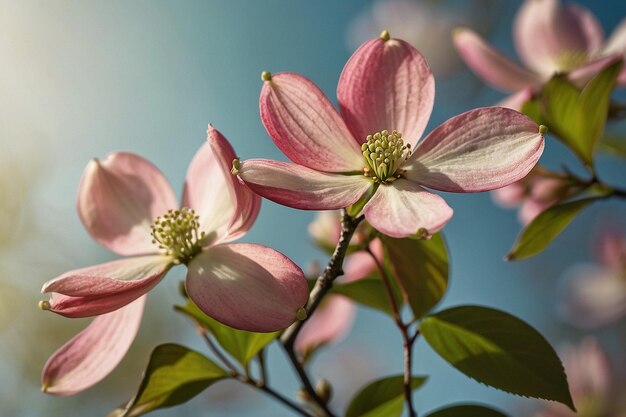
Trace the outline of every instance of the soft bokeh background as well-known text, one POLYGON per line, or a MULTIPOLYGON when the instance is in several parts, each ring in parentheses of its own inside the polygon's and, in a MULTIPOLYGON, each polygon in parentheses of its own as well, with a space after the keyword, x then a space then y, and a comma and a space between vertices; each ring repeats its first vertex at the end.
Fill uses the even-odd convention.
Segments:
MULTIPOLYGON (((468 108, 495 103, 503 96, 488 89, 466 72, 450 46, 450 29, 461 23, 485 33, 496 45, 512 55, 511 22, 519 3, 500 0, 454 1, 417 1, 388 10, 383 3, 366 0, 343 2, 328 0, 311 2, 281 1, 20 1, 0 0, 0 381, 0 416, 102 416, 133 394, 152 346, 170 340, 204 349, 190 325, 170 307, 181 300, 176 289, 185 271, 175 270, 149 297, 146 320, 126 360, 105 382, 73 398, 56 398, 39 393, 39 373, 48 355, 87 323, 65 319, 37 310, 41 283, 67 270, 114 258, 89 238, 75 213, 75 191, 83 168, 89 159, 120 149, 140 153, 161 168, 180 192, 187 164, 204 139, 207 123, 211 122, 226 135, 242 158, 258 157, 283 158, 266 134, 257 115, 261 71, 294 71, 308 76, 332 98, 341 69, 358 42, 385 29, 418 45, 432 61, 437 81, 437 97, 429 129, 468 108)), ((450 290, 441 307, 465 303, 489 305, 507 310, 539 328, 554 345, 579 339, 584 334, 562 324, 555 314, 555 290, 562 271, 575 262, 589 258, 589 243, 596 229, 605 221, 623 222, 624 204, 604 203, 590 208, 543 254, 525 263, 505 263, 502 259, 520 228, 513 212, 497 208, 486 194, 478 195, 445 195, 456 214, 445 230, 452 263, 450 290)), ((389 317, 361 308, 354 331, 347 340, 316 357, 312 374, 334 381, 336 394, 333 405, 341 409, 359 386, 376 377, 402 372, 401 340, 389 317)), ((453 401, 482 401, 523 416, 538 404, 490 389, 466 378, 436 356, 421 340, 416 347, 415 373, 432 375, 415 397, 420 414, 453 401)), ((291 210, 265 201, 257 223, 244 240, 270 245, 288 255, 304 268, 313 259, 326 262, 305 233, 314 213, 291 210)), ((289 412, 271 400, 234 383, 224 381, 182 407, 155 412, 154 416, 289 416, 289 412)), ((597 2, 583 1, 599 18, 608 34, 626 13, 626 3, 620 0, 597 2)), ((279 349, 272 347, 269 358, 274 386, 289 394, 295 392, 295 379, 279 349)), ((602 176, 624 186, 626 167, 621 160, 608 156, 600 158, 602 176)), ((554 168, 564 159, 574 168, 577 162, 555 141, 549 139, 543 161, 554 168)), ((599 333, 614 357, 623 357, 625 341, 609 330, 599 333)))

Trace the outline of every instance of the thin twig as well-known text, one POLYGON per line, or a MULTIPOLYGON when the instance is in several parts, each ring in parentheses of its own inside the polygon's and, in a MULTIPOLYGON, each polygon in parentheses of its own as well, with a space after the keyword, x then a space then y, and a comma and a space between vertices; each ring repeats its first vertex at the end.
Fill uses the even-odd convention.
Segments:
POLYGON ((241 374, 238 369, 221 351, 214 343, 208 334, 207 330, 199 326, 198 331, 199 333, 206 343, 209 348, 226 367, 231 371, 231 375, 234 377, 241 374))
MULTIPOLYGON (((262 376, 262 380, 255 380, 248 375, 250 374, 243 375, 231 361, 223 354, 210 337, 205 329, 200 327, 197 329, 209 348, 226 367, 229 368, 232 377, 236 380, 244 384, 251 386, 264 392, 302 416, 307 417, 314 417, 297 404, 271 388, 267 384, 267 376, 262 376)), ((261 368, 262 375, 265 374, 264 368, 264 364, 261 368)))
MULTIPOLYGON (((342 266, 351 239, 359 223, 363 220, 363 216, 355 217, 351 217, 342 209, 342 228, 339 240, 326 268, 322 274, 318 277, 305 308, 308 318, 314 313, 324 297, 332 287, 334 280, 339 276, 343 274, 342 266)), ((329 408, 324 400, 322 400, 316 392, 294 348, 294 343, 300 331, 306 320, 297 321, 284 331, 280 338, 281 343, 302 383, 305 390, 313 402, 323 410, 327 417, 333 417, 335 416, 329 408)))
POLYGON ((412 394, 412 361, 413 345, 419 334, 419 329, 413 335, 409 335, 409 328, 412 322, 406 323, 403 322, 398 305, 395 299, 390 280, 384 267, 368 246, 365 251, 371 256, 375 263, 381 274, 382 280, 392 308, 393 318, 402 335, 403 341, 404 366, 403 371, 403 382, 405 399, 410 417, 418 417, 414 408, 412 394))
POLYGON ((269 382, 269 378, 266 367, 265 354, 265 349, 261 349, 257 355, 260 377, 260 381, 264 384, 270 383, 269 382))

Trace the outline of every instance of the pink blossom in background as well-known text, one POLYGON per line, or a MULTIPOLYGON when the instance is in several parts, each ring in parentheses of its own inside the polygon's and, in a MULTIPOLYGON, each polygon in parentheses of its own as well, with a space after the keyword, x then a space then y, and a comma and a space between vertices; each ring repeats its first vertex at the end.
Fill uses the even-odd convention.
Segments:
POLYGON ((612 384, 611 365, 605 352, 595 339, 588 337, 577 345, 568 345, 560 349, 560 354, 567 377, 573 401, 579 413, 574 413, 567 407, 561 404, 552 402, 546 402, 544 409, 535 414, 535 417, 592 417, 612 415, 620 415, 608 412, 611 405, 611 390, 612 384))
POLYGON ((524 177, 536 163, 543 150, 544 142, 540 127, 529 118, 513 110, 495 107, 475 109, 452 118, 437 128, 418 143, 430 116, 434 100, 434 78, 425 60, 417 50, 402 40, 391 38, 386 31, 380 37, 366 42, 349 59, 340 77, 337 92, 340 109, 339 114, 320 90, 305 77, 293 73, 263 74, 264 83, 260 99, 261 119, 271 138, 292 163, 260 159, 236 161, 234 172, 255 192, 280 204, 305 210, 329 210, 350 206, 362 198, 367 199, 362 211, 369 223, 380 232, 395 237, 404 237, 418 232, 431 234, 440 230, 451 218, 452 210, 440 196, 425 190, 423 186, 438 190, 463 193, 484 191, 503 187, 524 177))
POLYGON ((279 252, 260 245, 227 243, 244 235, 256 220, 261 200, 229 173, 235 154, 227 139, 209 125, 208 140, 195 155, 188 169, 180 210, 173 191, 162 173, 148 161, 135 154, 118 152, 110 155, 103 161, 93 160, 86 167, 79 187, 77 207, 84 226, 94 239, 112 251, 127 258, 68 272, 44 284, 42 292, 51 294, 50 300, 41 302, 42 308, 69 317, 96 317, 89 326, 53 354, 44 367, 42 382, 45 391, 57 395, 72 395, 93 385, 110 373, 122 359, 134 339, 141 321, 147 292, 157 284, 173 266, 183 263, 187 266, 186 290, 189 296, 206 314, 227 325, 245 330, 267 332, 285 328, 295 320, 297 311, 306 303, 308 296, 306 281, 300 268, 279 252))
POLYGON ((605 230, 594 246, 594 253, 597 259, 597 263, 578 264, 566 271, 562 279, 559 294, 559 312, 564 319, 575 326, 591 329, 607 325, 623 319, 626 315, 626 237, 617 230, 605 230))
MULTIPOLYGON (((501 104, 509 107, 519 109, 535 90, 557 73, 568 73, 569 78, 578 85, 583 85, 596 74, 612 62, 626 54, 626 20, 622 21, 614 31, 609 39, 605 41, 602 27, 593 14, 583 6, 573 3, 561 4, 559 0, 526 0, 517 13, 513 28, 514 39, 517 52, 525 67, 520 66, 496 50, 471 29, 461 28, 455 31, 454 44, 468 67, 489 85, 502 91, 516 93, 501 104)), ((617 80, 622 85, 626 83, 626 69, 624 69, 617 80)))
POLYGON ((491 0, 474 0, 461 2, 439 1, 404 0, 378 0, 373 3, 371 7, 359 14, 351 23, 347 31, 347 40, 350 49, 356 49, 363 41, 375 36, 382 27, 391 27, 395 36, 408 42, 420 51, 426 58, 437 77, 445 77, 459 70, 462 65, 458 55, 454 50, 450 34, 455 27, 462 26, 484 29, 487 18, 485 11, 493 9, 495 1, 491 0))
POLYGON ((493 190, 491 193, 492 199, 499 205, 504 208, 512 208, 519 207, 518 216, 519 221, 524 225, 528 224, 538 215, 553 205, 573 195, 579 190, 579 186, 573 184, 566 177, 546 170, 542 168, 536 167, 525 177, 520 180, 500 189, 493 190))

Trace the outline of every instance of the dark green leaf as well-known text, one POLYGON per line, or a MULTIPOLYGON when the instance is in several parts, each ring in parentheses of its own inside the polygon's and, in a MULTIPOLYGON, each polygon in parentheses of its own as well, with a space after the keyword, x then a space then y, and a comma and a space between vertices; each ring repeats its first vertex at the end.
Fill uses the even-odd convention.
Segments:
POLYGON ((407 298, 416 320, 429 312, 441 299, 447 290, 448 276, 448 261, 445 243, 441 234, 434 234, 430 240, 418 240, 409 238, 397 239, 384 236, 382 239, 384 248, 393 270, 393 275, 407 298))
MULTIPOLYGON (((403 375, 387 377, 373 382, 361 389, 351 401, 346 412, 345 417, 400 417, 403 410, 404 394, 403 375)), ((428 377, 412 377, 411 386, 413 390, 423 385, 428 377)))
POLYGON ((230 375, 209 359, 197 352, 176 344, 164 344, 156 347, 152 354, 138 391, 135 396, 124 409, 114 410, 109 416, 124 417, 133 417, 145 414, 156 409, 174 406, 181 404, 196 396, 210 385, 230 375))
MULTIPOLYGON (((340 294, 345 296, 360 304, 376 309, 388 314, 392 314, 392 310, 386 290, 383 283, 380 278, 364 278, 362 279, 350 282, 344 284, 340 283, 333 286, 331 292, 336 294, 340 294)), ((394 294, 398 306, 402 303, 401 294, 394 294)))
POLYGON ((199 325, 207 329, 215 338, 222 347, 234 358, 244 366, 264 347, 278 336, 279 332, 267 333, 258 333, 245 331, 232 328, 221 323, 209 317, 203 312, 190 300, 186 306, 175 306, 176 310, 190 317, 199 325))
POLYGON ((581 92, 577 87, 560 75, 552 78, 544 87, 542 94, 542 102, 543 106, 542 117, 544 122, 555 135, 574 151, 579 158, 588 166, 593 166, 593 154, 595 146, 603 133, 607 118, 610 102, 610 96, 623 63, 619 61, 607 67, 590 81, 581 92))
POLYGON ((531 257, 541 252, 560 234, 582 209, 601 198, 596 197, 592 197, 574 201, 558 204, 551 207, 541 213, 529 224, 523 229, 509 253, 505 256, 507 260, 518 260, 531 257))
POLYGON ((509 417, 505 414, 490 407, 472 404, 460 404, 439 409, 426 415, 426 417, 509 417))
POLYGON ((566 405, 575 410, 570 394, 565 374, 560 359, 545 338, 529 325, 517 318, 507 313, 489 308, 474 306, 463 306, 449 309, 425 318, 420 325, 421 333, 432 348, 443 358, 466 375, 480 382, 514 394, 557 401, 566 405))

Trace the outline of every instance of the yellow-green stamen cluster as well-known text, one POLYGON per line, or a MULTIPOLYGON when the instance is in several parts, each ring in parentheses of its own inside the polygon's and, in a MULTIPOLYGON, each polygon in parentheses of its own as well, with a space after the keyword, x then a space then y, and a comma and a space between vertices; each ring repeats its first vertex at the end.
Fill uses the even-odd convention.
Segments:
POLYGON ((205 232, 200 232, 198 218, 194 210, 190 208, 183 208, 179 210, 170 210, 162 216, 159 216, 151 226, 152 231, 151 234, 153 243, 158 245, 160 249, 164 250, 166 254, 173 257, 180 263, 186 263, 202 250, 200 242, 205 236, 205 232))
POLYGON ((375 182, 379 182, 383 184, 391 182, 398 178, 395 174, 397 169, 410 154, 410 144, 404 144, 401 133, 394 130, 390 134, 387 130, 383 130, 372 135, 368 135, 365 142, 362 146, 363 155, 368 165, 364 169, 364 175, 372 178, 375 182))

